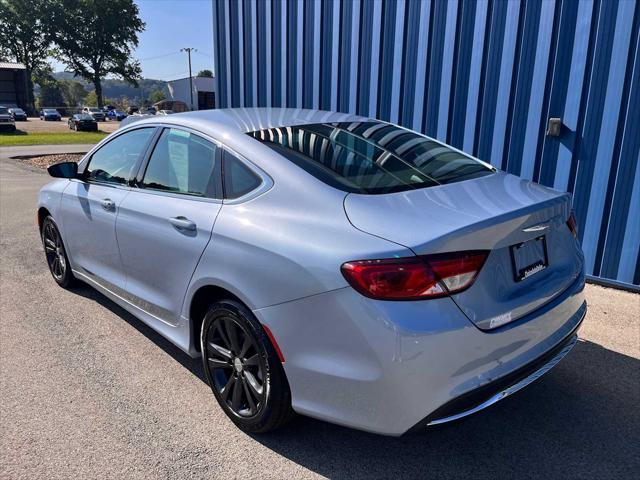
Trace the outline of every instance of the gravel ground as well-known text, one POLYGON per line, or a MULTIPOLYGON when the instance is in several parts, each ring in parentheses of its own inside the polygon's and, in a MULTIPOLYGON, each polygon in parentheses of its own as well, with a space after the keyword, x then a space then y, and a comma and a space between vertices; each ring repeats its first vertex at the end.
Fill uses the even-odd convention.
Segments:
MULTIPOLYGON (((27 122, 23 121, 16 122, 16 129, 30 133, 34 132, 41 133, 51 133, 72 132, 67 125, 68 117, 63 117, 62 121, 44 121, 37 118, 29 118, 27 122)), ((116 130, 119 126, 120 122, 114 121, 109 121, 107 122, 98 122, 98 129, 101 131, 110 133, 116 130)))
POLYGON ((51 165, 64 162, 78 162, 85 154, 53 154, 51 155, 44 155, 32 157, 21 158, 20 160, 25 164, 39 168, 44 169, 51 165))
POLYGON ((617 479, 636 478, 640 467, 640 408, 640 295, 589 285, 586 291, 590 309, 574 351, 549 374, 520 393, 465 421, 397 439, 372 435, 301 417, 276 434, 257 436, 242 434, 221 412, 204 381, 199 361, 194 361, 116 305, 87 286, 69 292, 57 287, 47 271, 34 221, 36 192, 48 179, 40 170, 0 157, 0 458, 0 479, 139 478, 349 478, 604 478, 617 479))

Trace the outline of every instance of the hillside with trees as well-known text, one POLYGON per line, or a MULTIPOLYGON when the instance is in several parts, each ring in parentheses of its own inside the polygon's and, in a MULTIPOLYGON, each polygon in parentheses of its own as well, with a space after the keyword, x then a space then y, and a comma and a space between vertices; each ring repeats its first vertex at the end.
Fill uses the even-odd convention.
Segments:
POLYGON ((138 6, 131 0, 0 0, 0 61, 16 61, 25 65, 27 72, 28 92, 27 109, 33 111, 36 106, 34 92, 40 93, 39 105, 63 106, 65 102, 77 102, 92 91, 98 106, 103 106, 104 98, 125 100, 142 104, 151 96, 158 98, 166 94, 166 84, 142 80, 140 64, 132 55, 138 44, 138 36, 145 28, 144 22, 140 19, 138 6), (65 65, 71 76, 66 78, 55 77, 46 58, 55 58, 65 65))
MULTIPOLYGON (((140 105, 148 103, 152 93, 160 91, 166 98, 169 94, 167 86, 167 82, 161 80, 147 79, 142 79, 138 80, 138 87, 134 86, 127 82, 122 80, 111 78, 102 79, 102 92, 104 97, 112 101, 118 101, 125 99, 131 104, 140 105)), ((85 89, 87 93, 95 90, 92 84, 81 78, 76 77, 73 72, 56 72, 51 75, 58 81, 75 81, 80 83, 85 89)))

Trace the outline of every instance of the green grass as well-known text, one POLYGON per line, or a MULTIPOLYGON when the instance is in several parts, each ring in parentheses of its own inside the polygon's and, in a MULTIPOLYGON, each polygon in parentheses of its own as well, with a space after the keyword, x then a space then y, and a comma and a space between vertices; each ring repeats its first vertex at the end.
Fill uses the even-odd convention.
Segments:
POLYGON ((52 145, 69 144, 95 144, 104 138, 109 133, 101 132, 74 132, 74 131, 55 133, 29 133, 18 130, 15 132, 6 132, 0 133, 0 146, 52 145))

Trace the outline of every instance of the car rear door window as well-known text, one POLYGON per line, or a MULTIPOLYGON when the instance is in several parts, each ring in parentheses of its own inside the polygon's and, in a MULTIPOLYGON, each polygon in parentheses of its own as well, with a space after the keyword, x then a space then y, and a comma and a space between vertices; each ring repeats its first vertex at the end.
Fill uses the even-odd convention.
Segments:
POLYGON ((154 132, 154 128, 140 128, 118 136, 104 145, 92 155, 84 173, 84 178, 89 181, 118 184, 126 184, 132 177, 139 158, 154 132))
POLYGON ((263 180, 240 160, 228 152, 225 152, 224 163, 224 182, 225 198, 230 199, 235 199, 243 196, 254 190, 260 186, 263 180))
POLYGON ((157 143, 149 160, 142 182, 141 187, 149 189, 210 198, 220 198, 220 175, 217 160, 217 145, 197 135, 180 129, 168 128, 163 131, 157 143))
POLYGON ((374 194, 397 192, 446 184, 492 174, 492 168, 464 154, 422 135, 400 127, 377 121, 365 121, 302 125, 272 128, 247 133, 263 143, 325 183, 348 192, 374 194))

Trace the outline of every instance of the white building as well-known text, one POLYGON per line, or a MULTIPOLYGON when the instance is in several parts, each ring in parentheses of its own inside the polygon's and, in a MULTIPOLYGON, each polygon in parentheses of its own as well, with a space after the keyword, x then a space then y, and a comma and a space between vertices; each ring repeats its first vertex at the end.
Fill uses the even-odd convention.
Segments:
POLYGON ((190 79, 187 77, 167 82, 169 93, 169 97, 167 100, 179 101, 183 102, 193 110, 203 110, 216 108, 215 79, 210 77, 192 77, 193 94, 192 98, 190 94, 190 79), (193 98, 193 106, 191 103, 193 98))

